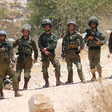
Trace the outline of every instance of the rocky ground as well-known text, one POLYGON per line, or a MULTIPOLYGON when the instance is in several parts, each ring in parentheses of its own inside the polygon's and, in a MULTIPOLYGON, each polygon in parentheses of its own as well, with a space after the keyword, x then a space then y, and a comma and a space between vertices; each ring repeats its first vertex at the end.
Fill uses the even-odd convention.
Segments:
MULTIPOLYGON (((107 57, 108 51, 107 46, 104 46, 102 50, 101 63, 103 70, 103 81, 101 82, 90 82, 91 76, 89 69, 89 65, 87 55, 87 50, 83 51, 81 55, 82 59, 83 73, 84 71, 85 78, 87 81, 87 83, 85 84, 80 83, 80 81, 78 77, 76 68, 74 65, 74 84, 69 85, 65 85, 56 87, 55 84, 54 68, 53 68, 51 64, 49 69, 50 83, 50 87, 45 89, 41 87, 44 85, 44 81, 42 76, 41 67, 41 63, 39 63, 33 66, 32 73, 31 72, 32 77, 29 83, 29 85, 28 90, 23 91, 22 89, 23 87, 23 73, 22 76, 22 80, 20 84, 20 91, 23 96, 18 98, 15 98, 12 90, 4 90, 5 99, 4 100, 0 100, 0 112, 28 112, 28 102, 32 95, 37 94, 43 94, 49 97, 51 100, 53 104, 55 111, 56 112, 100 112, 93 107, 92 99, 97 96, 99 95, 99 94, 98 90, 101 89, 106 86, 111 87, 112 83, 112 79, 110 77, 112 74, 112 69, 111 71, 112 62, 111 64, 112 58, 108 59, 107 57)), ((61 64, 61 80, 64 82, 66 82, 67 78, 67 74, 66 63, 60 60, 61 64)), ((94 102, 96 105, 98 101, 94 102)), ((106 112, 102 110, 101 112, 106 112)))
POLYGON ((23 23, 26 16, 26 11, 25 7, 26 7, 27 0, 0 0, 0 30, 4 30, 7 31, 8 35, 8 38, 12 38, 16 39, 20 36, 18 35, 21 35, 21 27, 23 23))

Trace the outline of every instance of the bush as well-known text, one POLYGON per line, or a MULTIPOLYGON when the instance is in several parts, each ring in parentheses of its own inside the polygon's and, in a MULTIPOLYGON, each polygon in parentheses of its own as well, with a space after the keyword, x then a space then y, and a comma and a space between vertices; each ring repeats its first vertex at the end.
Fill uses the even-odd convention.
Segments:
POLYGON ((103 0, 105 1, 99 0, 64 0, 30 0, 28 3, 28 11, 30 11, 30 16, 28 16, 28 21, 33 27, 33 34, 35 35, 39 35, 42 31, 42 29, 40 27, 43 20, 47 18, 51 19, 54 25, 53 29, 52 29, 61 39, 66 32, 67 28, 66 23, 67 23, 67 19, 74 18, 76 19, 77 23, 77 30, 83 33, 88 26, 88 21, 89 17, 93 15, 98 17, 99 20, 101 18, 99 17, 110 15, 112 14, 112 0, 103 0))

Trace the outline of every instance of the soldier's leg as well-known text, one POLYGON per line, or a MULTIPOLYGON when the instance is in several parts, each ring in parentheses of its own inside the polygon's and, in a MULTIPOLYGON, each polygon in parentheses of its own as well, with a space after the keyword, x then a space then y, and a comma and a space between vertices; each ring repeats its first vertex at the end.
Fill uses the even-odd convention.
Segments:
POLYGON ((48 55, 48 59, 47 57, 45 61, 44 58, 44 56, 40 57, 42 58, 42 67, 43 77, 45 81, 45 85, 42 87, 49 87, 49 82, 48 77, 49 79, 48 73, 48 69, 50 61, 49 57, 48 55))
POLYGON ((80 79, 82 83, 85 83, 85 79, 82 71, 82 66, 80 62, 77 62, 76 65, 78 74, 80 79))
POLYGON ((88 57, 90 64, 90 69, 92 74, 92 78, 91 81, 95 81, 96 80, 95 69, 95 57, 94 59, 95 55, 96 55, 94 50, 88 50, 88 57))
POLYGON ((100 64, 100 50, 97 50, 96 52, 95 61, 95 65, 96 69, 99 74, 99 77, 102 78, 102 68, 100 64))
POLYGON ((81 81, 81 82, 85 83, 85 79, 82 71, 82 67, 80 59, 80 55, 76 55, 74 58, 74 64, 76 64, 78 75, 81 81))
POLYGON ((73 83, 73 71, 72 66, 72 62, 67 62, 67 66, 68 74, 68 78, 67 83, 73 83))
POLYGON ((4 98, 3 89, 3 81, 5 77, 6 67, 6 65, 1 63, 0 64, 0 99, 3 99, 4 98))
POLYGON ((3 89, 3 81, 4 77, 0 74, 0 99, 3 99, 4 98, 3 89))
POLYGON ((60 81, 60 66, 59 61, 54 55, 54 53, 51 58, 51 62, 53 65, 55 69, 56 84, 57 86, 62 85, 64 84, 60 81))
POLYGON ((17 61, 16 68, 16 78, 19 78, 17 79, 18 81, 18 85, 21 80, 21 75, 22 69, 20 65, 19 61, 17 61))
POLYGON ((6 72, 11 78, 12 76, 13 85, 12 83, 13 87, 13 88, 15 96, 16 97, 22 96, 22 95, 18 93, 19 86, 18 83, 18 79, 19 75, 16 73, 18 72, 16 72, 9 66, 8 65, 6 72))
POLYGON ((29 69, 24 69, 24 79, 25 81, 23 89, 27 90, 29 80, 31 77, 30 72, 32 71, 29 69))
POLYGON ((24 82, 25 80, 23 89, 27 90, 28 84, 29 81, 31 77, 30 72, 31 74, 31 69, 33 65, 32 62, 32 57, 31 56, 27 56, 24 60, 24 82))

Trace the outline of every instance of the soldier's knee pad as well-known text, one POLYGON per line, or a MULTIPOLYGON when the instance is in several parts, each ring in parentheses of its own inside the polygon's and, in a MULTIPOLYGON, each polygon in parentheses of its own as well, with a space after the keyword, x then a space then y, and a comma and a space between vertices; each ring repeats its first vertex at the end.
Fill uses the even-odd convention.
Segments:
POLYGON ((78 71, 82 71, 82 67, 81 63, 77 62, 79 63, 76 64, 77 68, 78 71))
POLYGON ((12 79, 14 82, 18 82, 19 78, 20 78, 21 72, 20 71, 16 71, 15 75, 12 77, 12 79))
POLYGON ((31 70, 29 69, 25 69, 24 72, 24 76, 27 80, 28 79, 31 77, 30 74, 31 70))

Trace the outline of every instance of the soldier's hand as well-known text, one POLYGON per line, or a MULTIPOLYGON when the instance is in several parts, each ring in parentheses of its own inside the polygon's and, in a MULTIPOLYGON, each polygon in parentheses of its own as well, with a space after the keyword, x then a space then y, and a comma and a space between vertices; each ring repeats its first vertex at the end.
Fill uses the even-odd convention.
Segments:
POLYGON ((45 53, 47 50, 48 49, 44 48, 41 50, 45 53))
POLYGON ((46 55, 50 55, 50 52, 49 51, 45 51, 45 52, 46 55))
POLYGON ((109 53, 107 57, 110 58, 110 54, 109 53))
POLYGON ((111 53, 107 55, 109 56, 107 56, 108 58, 112 57, 112 51, 109 52, 111 53))
POLYGON ((97 41, 96 40, 95 44, 98 45, 103 44, 101 42, 97 41))
POLYGON ((35 58, 33 61, 34 64, 38 62, 37 61, 35 58))
POLYGON ((87 38, 87 42, 89 40, 93 40, 95 38, 93 36, 90 36, 87 38))

